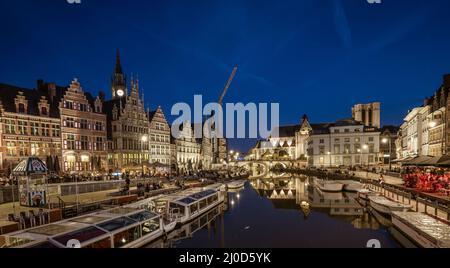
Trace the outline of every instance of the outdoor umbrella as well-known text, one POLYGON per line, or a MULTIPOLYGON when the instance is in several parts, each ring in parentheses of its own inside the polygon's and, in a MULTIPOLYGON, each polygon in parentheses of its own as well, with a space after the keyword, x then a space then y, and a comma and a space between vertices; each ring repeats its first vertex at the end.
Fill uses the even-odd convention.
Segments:
POLYGON ((35 157, 30 157, 20 162, 12 171, 13 175, 18 176, 40 175, 45 175, 49 172, 47 167, 39 158, 35 157))
POLYGON ((54 171, 53 164, 53 159, 51 155, 48 155, 46 159, 46 164, 49 171, 54 171))

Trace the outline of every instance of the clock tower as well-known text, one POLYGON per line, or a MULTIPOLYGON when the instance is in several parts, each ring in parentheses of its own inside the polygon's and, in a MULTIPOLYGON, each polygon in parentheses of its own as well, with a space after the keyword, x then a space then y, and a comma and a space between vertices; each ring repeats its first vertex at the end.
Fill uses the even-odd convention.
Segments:
POLYGON ((116 60, 115 69, 114 73, 111 79, 112 88, 112 98, 115 99, 123 97, 127 95, 126 78, 123 72, 120 60, 120 57, 119 50, 117 50, 116 60))

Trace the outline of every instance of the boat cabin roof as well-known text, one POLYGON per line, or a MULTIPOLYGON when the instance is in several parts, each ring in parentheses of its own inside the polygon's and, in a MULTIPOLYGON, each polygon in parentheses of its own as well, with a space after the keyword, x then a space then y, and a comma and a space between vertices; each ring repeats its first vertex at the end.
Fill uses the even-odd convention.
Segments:
POLYGON ((44 246, 49 243, 48 247, 56 246, 57 247, 66 247, 68 242, 73 239, 77 240, 82 244, 101 240, 118 231, 132 227, 153 219, 159 219, 160 215, 141 209, 129 207, 119 207, 74 218, 51 224, 46 225, 31 229, 17 232, 6 236, 0 236, 0 248, 5 247, 27 247, 44 246))
POLYGON ((217 193, 217 191, 212 189, 207 189, 209 190, 206 190, 190 194, 189 196, 185 196, 179 199, 176 199, 174 202, 181 205, 189 205, 199 201, 213 195, 217 193))

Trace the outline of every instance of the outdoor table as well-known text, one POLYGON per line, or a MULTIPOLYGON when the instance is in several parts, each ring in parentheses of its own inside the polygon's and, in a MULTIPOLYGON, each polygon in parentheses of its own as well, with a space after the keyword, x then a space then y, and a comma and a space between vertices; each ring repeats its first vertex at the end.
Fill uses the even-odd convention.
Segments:
POLYGON ((19 227, 18 223, 16 222, 4 221, 0 221, 0 235, 1 235, 13 232, 18 231, 19 227))

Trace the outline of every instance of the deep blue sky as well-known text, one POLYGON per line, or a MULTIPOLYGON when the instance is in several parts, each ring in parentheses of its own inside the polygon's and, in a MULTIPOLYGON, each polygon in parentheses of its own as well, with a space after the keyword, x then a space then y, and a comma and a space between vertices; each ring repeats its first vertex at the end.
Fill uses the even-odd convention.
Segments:
MULTIPOLYGON (((66 86, 74 76, 80 79, 84 88, 95 93, 102 89, 109 93, 116 49, 120 48, 124 70, 128 73, 138 73, 148 104, 153 108, 161 104, 168 115, 173 103, 184 101, 192 102, 194 93, 202 93, 207 101, 216 101, 234 65, 239 65, 239 71, 227 97, 226 102, 279 102, 281 106, 281 123, 298 123, 305 112, 313 122, 330 121, 350 116, 352 104, 361 102, 382 101, 382 120, 384 124, 399 124, 408 109, 421 104, 425 97, 431 95, 440 86, 443 73, 450 73, 450 0, 383 0, 383 4, 369 4, 364 0, 296 0, 292 1, 258 0, 247 1, 223 0, 144 1, 140 0, 83 0, 81 5, 70 5, 64 0, 0 0, 0 82, 33 88, 38 77, 66 86)), ((249 142, 234 141, 232 147, 238 147, 249 142)))

